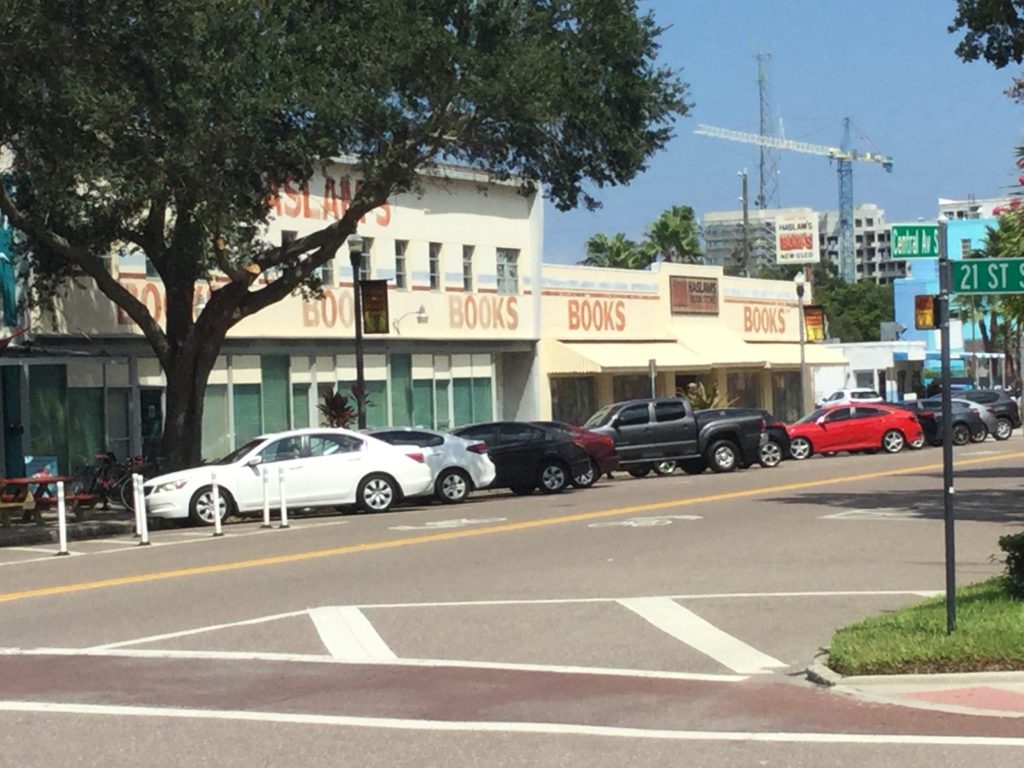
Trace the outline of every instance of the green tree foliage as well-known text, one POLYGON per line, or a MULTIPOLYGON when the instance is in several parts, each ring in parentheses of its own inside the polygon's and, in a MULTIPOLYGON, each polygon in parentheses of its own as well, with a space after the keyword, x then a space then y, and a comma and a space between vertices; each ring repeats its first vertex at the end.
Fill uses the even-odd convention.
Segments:
MULTIPOLYGON (((1024 5, 1018 0, 957 0, 957 15, 949 27, 949 32, 956 33, 963 30, 964 35, 956 47, 956 54, 963 60, 969 62, 982 58, 998 69, 1002 69, 1012 63, 1021 64, 1024 59, 1024 5)), ((1024 79, 1016 76, 1006 93, 1016 101, 1024 101, 1024 79)))
POLYGON ((674 206, 664 212, 648 226, 642 248, 651 255, 651 262, 658 260, 680 263, 696 264, 704 262, 700 244, 698 224, 693 208, 689 206, 674 206))
POLYGON ((167 410, 161 458, 167 468, 199 463, 203 393, 222 341, 232 325, 303 288, 317 290, 314 272, 340 249, 361 218, 399 193, 418 189, 418 173, 443 161, 482 169, 499 179, 520 178, 526 192, 541 184, 558 209, 597 204, 583 189, 626 183, 669 141, 675 116, 687 114, 686 85, 655 61, 661 29, 633 0, 375 0, 368 2, 301 0, 80 0, 7 0, 0 6, 0 145, 13 160, 5 175, 15 192, 0 192, 0 208, 26 236, 22 256, 33 269, 32 298, 42 302, 65 288, 68 274, 85 274, 141 328, 167 375, 167 410), (263 241, 272 197, 285 181, 307 179, 334 157, 351 157, 359 183, 342 218, 283 246, 263 241), (128 250, 146 254, 167 291, 164 326, 105 269, 104 257, 128 250), (201 314, 193 316, 196 283, 222 276, 201 314))
POLYGON ((621 232, 609 237, 603 234, 597 234, 588 239, 586 246, 587 257, 579 263, 585 266, 630 269, 644 269, 651 263, 652 259, 650 254, 643 249, 635 242, 629 239, 621 232))

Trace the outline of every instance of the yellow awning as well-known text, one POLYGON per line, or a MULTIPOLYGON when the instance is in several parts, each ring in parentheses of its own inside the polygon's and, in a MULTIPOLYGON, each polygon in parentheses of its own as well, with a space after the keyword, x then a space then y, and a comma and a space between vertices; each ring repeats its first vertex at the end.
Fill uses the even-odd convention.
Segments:
MULTIPOLYGON (((758 348, 766 363, 772 367, 798 367, 800 363, 800 343, 763 343, 750 345, 758 348)), ((804 345, 806 364, 814 366, 839 365, 848 365, 848 360, 837 350, 826 345, 809 343, 804 345)))
POLYGON ((745 341, 725 326, 710 323, 704 324, 691 323, 681 327, 682 333, 680 342, 693 349, 697 354, 706 359, 715 367, 764 367, 765 359, 759 348, 761 345, 752 344, 745 341))
POLYGON ((594 373, 610 370, 628 370, 647 371, 650 359, 656 360, 658 369, 663 370, 669 369, 706 370, 711 364, 688 347, 674 342, 565 342, 549 339, 541 339, 541 352, 547 374, 594 373))

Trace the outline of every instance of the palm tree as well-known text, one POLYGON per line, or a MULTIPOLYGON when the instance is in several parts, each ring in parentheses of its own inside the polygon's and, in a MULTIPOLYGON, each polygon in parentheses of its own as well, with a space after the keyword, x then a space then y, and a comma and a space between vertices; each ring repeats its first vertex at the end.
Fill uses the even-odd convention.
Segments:
POLYGON ((704 262, 699 239, 698 226, 694 211, 691 206, 674 206, 661 214, 658 219, 649 225, 642 248, 650 255, 652 262, 658 259, 680 263, 699 264, 704 262))
POLYGON ((587 257, 578 263, 582 265, 609 268, 644 269, 651 263, 651 258, 641 250, 637 243, 626 238, 623 233, 617 233, 610 238, 603 234, 597 234, 588 239, 586 246, 587 257))

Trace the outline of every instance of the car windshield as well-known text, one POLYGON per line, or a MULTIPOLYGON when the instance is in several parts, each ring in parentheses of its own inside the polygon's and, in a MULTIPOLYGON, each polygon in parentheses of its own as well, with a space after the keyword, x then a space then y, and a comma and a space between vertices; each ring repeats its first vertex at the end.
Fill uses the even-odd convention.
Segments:
POLYGON ((814 422, 819 418, 826 414, 826 409, 818 409, 798 420, 795 424, 802 424, 814 422))
POLYGON ((266 441, 261 438, 252 440, 223 457, 210 463, 218 465, 225 465, 237 462, 237 461, 260 445, 266 441))
POLYGON ((591 428, 603 426, 610 421, 612 413, 612 406, 609 405, 602 408, 590 417, 584 424, 584 428, 591 428))

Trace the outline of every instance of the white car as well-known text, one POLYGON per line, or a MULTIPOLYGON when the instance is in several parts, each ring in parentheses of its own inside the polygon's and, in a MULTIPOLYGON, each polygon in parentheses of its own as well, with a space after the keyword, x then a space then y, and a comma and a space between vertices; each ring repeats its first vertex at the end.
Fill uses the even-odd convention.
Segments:
POLYGON ((397 448, 370 436, 343 429, 327 428, 307 428, 257 437, 217 462, 149 479, 144 485, 148 516, 163 518, 188 518, 198 524, 213 524, 212 475, 216 475, 220 498, 219 513, 222 519, 228 514, 261 511, 264 503, 263 473, 267 471, 270 504, 276 508, 280 506, 280 478, 284 479, 284 497, 289 508, 355 505, 364 512, 385 512, 403 498, 429 493, 433 486, 433 474, 422 452, 397 448))
POLYGON ((443 503, 459 503, 465 500, 471 491, 486 488, 494 481, 496 474, 495 466, 488 455, 486 444, 478 440, 471 440, 434 430, 419 428, 392 427, 375 430, 370 434, 397 447, 412 446, 423 450, 426 462, 433 472, 432 494, 443 503))
POLYGON ((854 388, 850 389, 842 389, 836 390, 827 396, 816 401, 816 407, 818 408, 835 405, 865 403, 880 403, 884 402, 884 398, 875 390, 868 388, 854 388))

